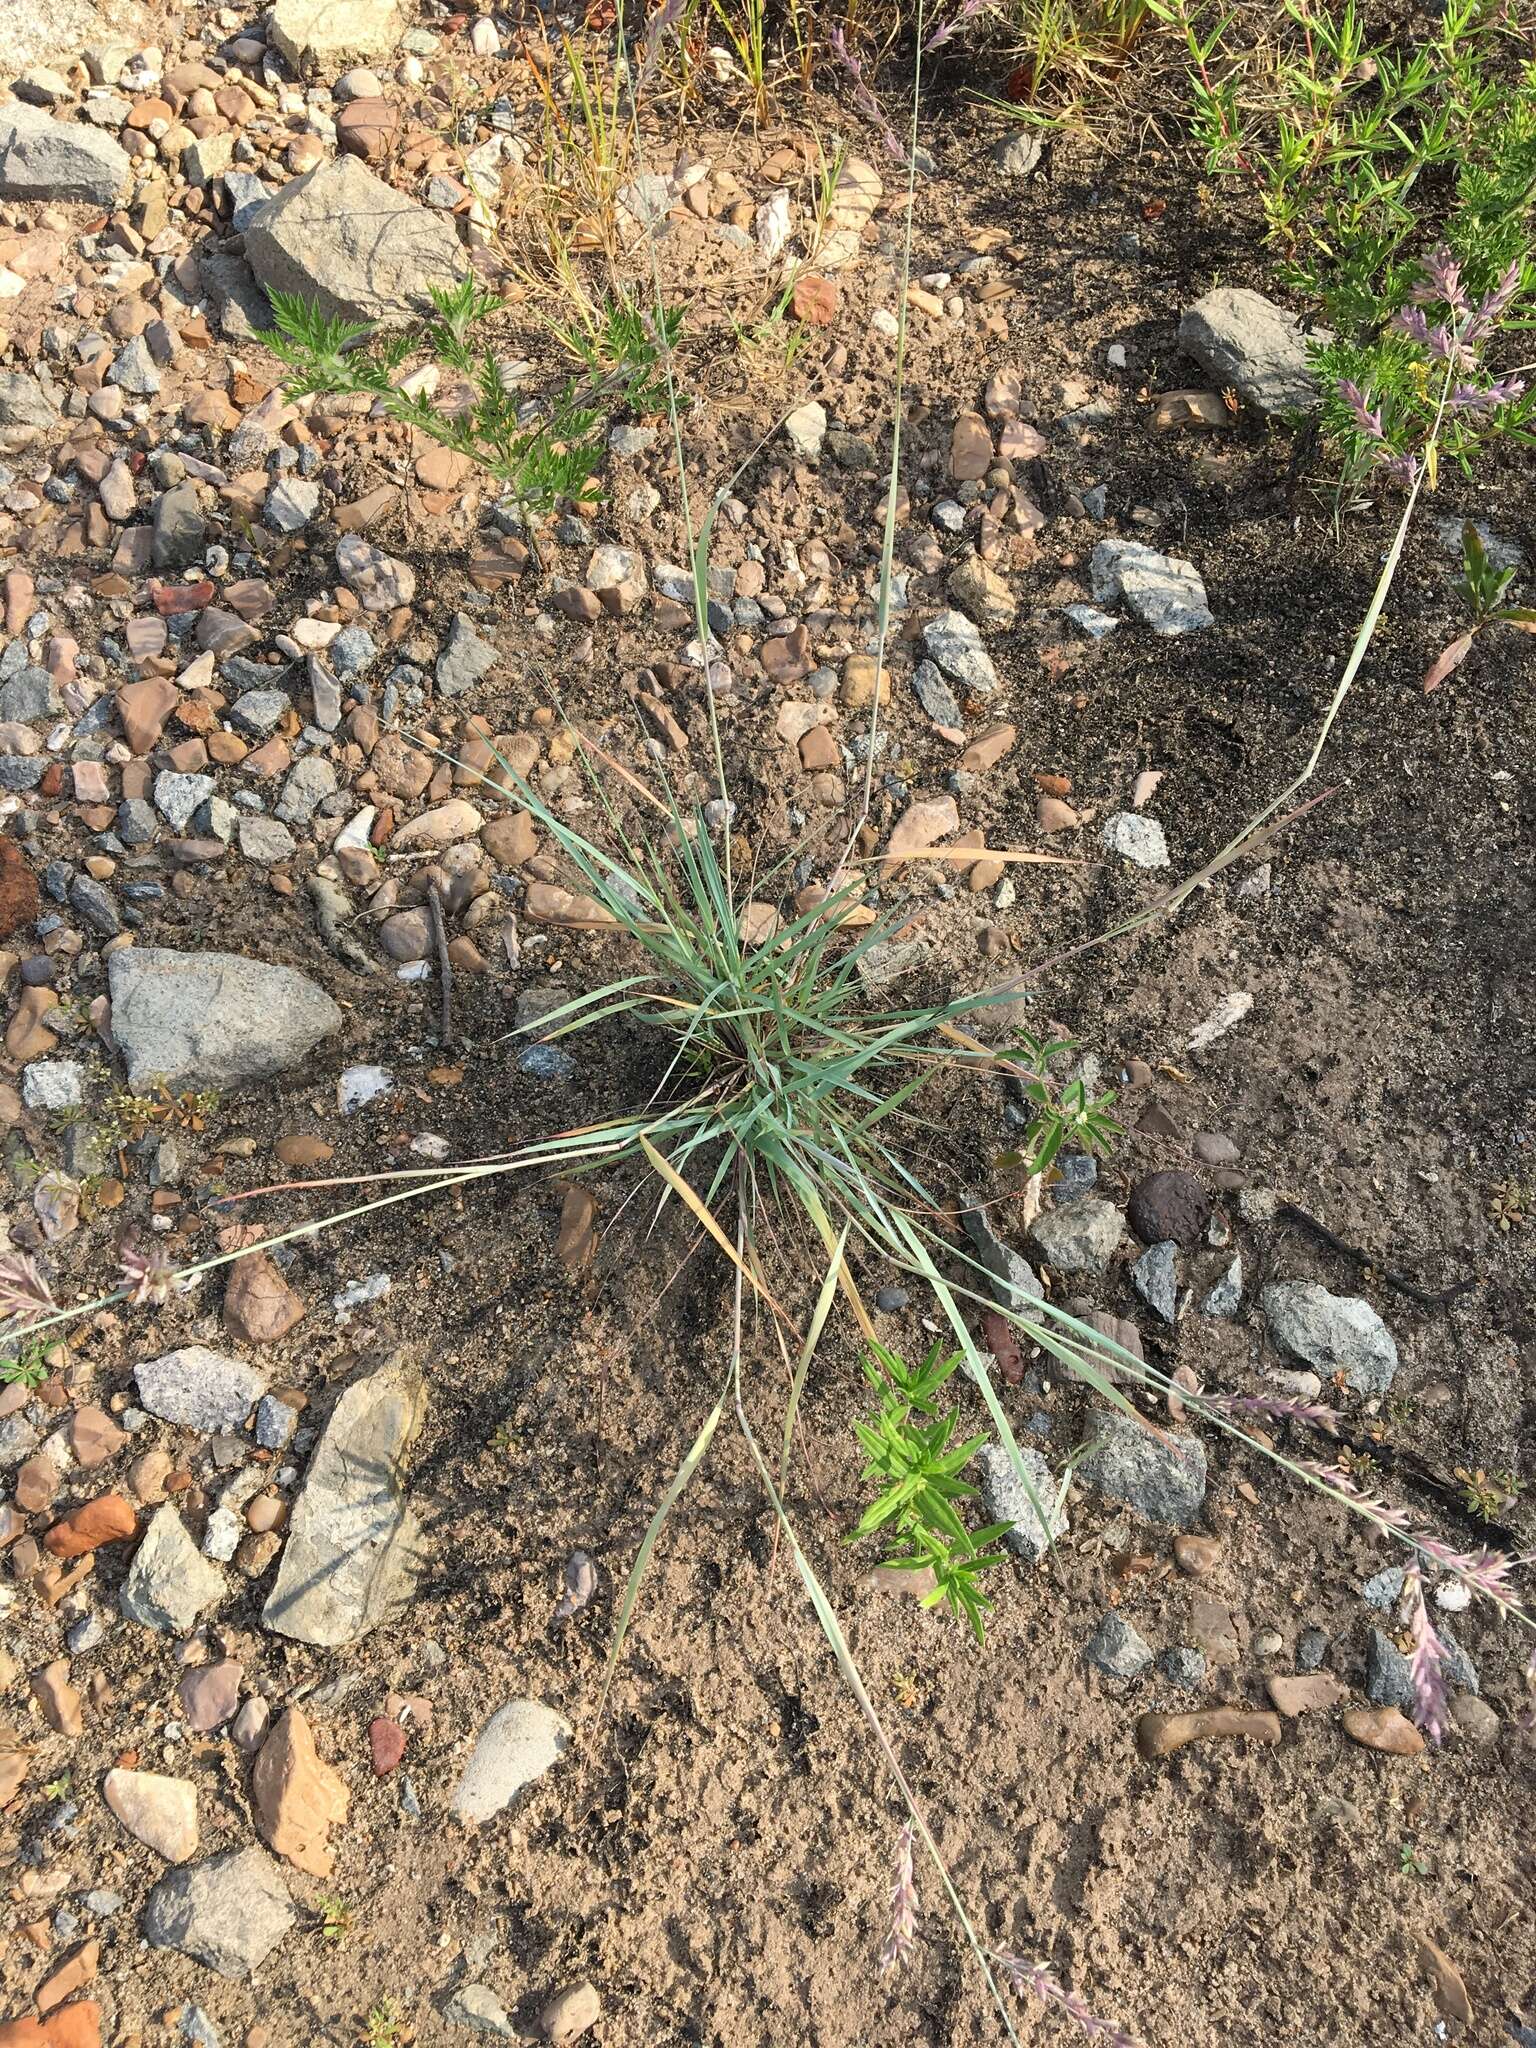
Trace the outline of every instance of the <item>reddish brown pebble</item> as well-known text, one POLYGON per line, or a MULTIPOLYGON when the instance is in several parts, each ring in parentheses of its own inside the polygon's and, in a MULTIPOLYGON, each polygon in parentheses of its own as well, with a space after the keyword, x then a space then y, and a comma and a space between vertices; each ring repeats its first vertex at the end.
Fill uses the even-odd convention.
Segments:
POLYGON ((72 1511, 49 1529, 43 1539, 44 1549, 57 1558, 79 1557, 109 1543, 124 1541, 135 1533, 136 1519, 132 1506, 120 1493, 108 1493, 72 1511))
POLYGON ((373 1719, 369 1726, 369 1744, 373 1769, 379 1777, 387 1776, 397 1768, 403 1759, 407 1744, 407 1733, 396 1720, 381 1716, 373 1719))
POLYGON ((1344 1715, 1342 1724, 1347 1735, 1358 1744, 1390 1755, 1415 1756, 1423 1753, 1426 1745, 1423 1736, 1395 1706, 1352 1709, 1344 1715))
POLYGON ((101 2048, 101 2008, 94 2000, 83 2000, 60 2008, 41 2020, 26 2018, 0 2024, 0 2048, 101 2048))
POLYGON ((1216 1569, 1222 1555, 1221 1541, 1213 1537, 1195 1534, 1181 1534, 1175 1538, 1173 1547, 1175 1562, 1180 1571, 1193 1578, 1203 1579, 1216 1569))
POLYGON ((0 938, 6 937, 35 921, 39 914, 40 902, 39 885, 20 847, 9 837, 0 837, 0 938))
POLYGON ((305 1314, 305 1304, 289 1286, 273 1261, 263 1253, 252 1253, 233 1262, 223 1304, 224 1324, 235 1340, 253 1345, 273 1344, 290 1331, 305 1314))

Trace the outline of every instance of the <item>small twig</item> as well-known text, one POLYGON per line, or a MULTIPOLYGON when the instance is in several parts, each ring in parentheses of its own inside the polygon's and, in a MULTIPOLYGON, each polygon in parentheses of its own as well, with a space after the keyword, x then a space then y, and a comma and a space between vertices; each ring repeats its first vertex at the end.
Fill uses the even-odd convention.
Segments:
POLYGON ((1339 1254, 1375 1272, 1385 1285, 1429 1308, 1446 1308, 1462 1295, 1475 1289, 1480 1283, 1475 1277, 1461 1281, 1440 1292, 1432 1292, 1424 1289, 1401 1273, 1382 1266, 1368 1250, 1347 1243, 1316 1219, 1291 1202, 1280 1206, 1279 1215, 1302 1226, 1339 1254))
POLYGON ((452 1010, 453 973, 448 951, 446 930, 440 891, 433 884, 428 891, 428 905, 439 969, 441 1007, 440 1040, 445 1049, 453 1044, 452 1010))

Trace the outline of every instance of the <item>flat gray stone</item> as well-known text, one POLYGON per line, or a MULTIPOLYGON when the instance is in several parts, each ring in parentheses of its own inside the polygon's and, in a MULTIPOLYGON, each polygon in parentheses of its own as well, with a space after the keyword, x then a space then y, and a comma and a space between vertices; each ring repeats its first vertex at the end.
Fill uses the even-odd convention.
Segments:
POLYGON ((1201 1312, 1207 1316, 1226 1319, 1235 1316, 1241 1303, 1243 1283, 1243 1258, 1239 1253, 1233 1259, 1223 1276, 1209 1291, 1201 1303, 1201 1312))
POLYGON ((234 1432, 242 1428, 248 1414, 266 1393, 266 1375, 250 1364, 193 1343, 139 1364, 134 1371, 140 1406, 159 1419, 207 1433, 234 1432))
POLYGON ((913 688, 925 713, 935 724, 955 729, 964 727, 962 711, 936 663, 925 660, 919 663, 911 679, 913 688))
POLYGON ((102 207, 112 207, 128 185, 131 159, 114 138, 84 124, 58 119, 41 110, 14 103, 0 107, 0 198, 55 202, 76 201, 102 207))
POLYGON ((428 285, 450 286, 465 273, 465 261, 452 228, 444 218, 386 184, 355 157, 342 154, 289 183, 257 212, 245 231, 245 255, 257 280, 269 291, 300 293, 330 316, 395 325, 431 309, 428 285))
MULTIPOLYGON (((1205 368, 1219 388, 1233 387, 1246 404, 1263 415, 1308 411, 1318 402, 1318 383, 1309 365, 1308 342, 1295 316, 1248 287, 1217 287, 1184 312, 1178 331, 1179 346, 1205 368)), ((1329 330, 1313 329, 1312 341, 1325 344, 1334 338, 1329 330)))
POLYGON ((310 754, 298 761, 289 774, 274 808, 274 816, 290 825, 306 825, 322 801, 335 792, 337 785, 335 768, 322 754, 310 754))
POLYGON ((436 674, 439 693, 450 698, 458 696, 475 686, 495 664, 498 658, 497 650, 480 637, 469 619, 461 613, 455 615, 448 639, 437 660, 436 674))
POLYGON ((261 1848, 253 1845, 173 1870, 152 1889, 144 1909, 143 1932, 151 1946, 180 1950, 226 1978, 248 1980, 294 1924, 296 1918, 279 1864, 261 1848))
POLYGON ((1118 812, 1106 820, 1101 832, 1102 843, 1112 852, 1140 867, 1149 870, 1167 867, 1170 863, 1163 827, 1158 820, 1141 812, 1118 812))
POLYGON ((1353 1391, 1368 1395, 1382 1395, 1390 1388, 1400 1361, 1395 1341, 1375 1309, 1361 1297, 1335 1296, 1319 1284, 1300 1280, 1269 1283, 1262 1289, 1262 1306, 1275 1341, 1318 1371, 1325 1380, 1340 1371, 1353 1391))
POLYGON ((302 1061, 323 1038, 341 1028, 341 1010, 313 981, 289 968, 222 953, 185 953, 163 948, 130 947, 111 955, 109 967, 113 1036, 126 1062, 130 1088, 141 1094, 162 1078, 172 1089, 237 1087, 270 1077, 302 1061))
POLYGON ((505 1809, 526 1787, 536 1781, 566 1753, 573 1731, 556 1711, 534 1700, 518 1700, 501 1707, 484 1725, 452 1797, 453 1812, 470 1825, 478 1825, 505 1809))
POLYGON ((1105 539, 1095 546, 1090 562, 1093 601, 1100 606, 1121 601, 1160 637, 1175 637, 1211 626, 1215 621, 1207 605, 1205 587, 1198 572, 1190 562, 1163 554, 1140 542, 1126 539, 1105 539))
POLYGON ((153 507, 151 552, 153 566, 162 570, 189 567, 201 559, 207 539, 207 523, 202 511, 196 484, 187 482, 166 490, 158 496, 153 507))
POLYGON ((1042 136, 1031 129, 1020 128, 1000 139, 992 148, 991 159, 998 171, 1004 176, 1017 179, 1026 177, 1033 173, 1040 162, 1043 146, 1042 136))
POLYGON ((0 368, 0 454, 19 454, 44 438, 58 426, 58 410, 36 377, 24 372, 0 368))
POLYGON ((959 610, 951 609, 939 614, 924 626, 923 639, 927 653, 941 670, 981 696, 993 695, 999 687, 999 679, 994 665, 983 644, 981 633, 973 621, 959 610))
POLYGON ((262 1613, 265 1626, 297 1640, 333 1648, 356 1640, 398 1610, 408 1596, 420 1540, 420 1526, 404 1490, 405 1462, 425 1413, 425 1394, 418 1370, 399 1352, 381 1369, 349 1386, 338 1401, 316 1449, 294 1509, 276 1580, 262 1613))
POLYGON ((468 2031, 506 2039, 521 2039, 501 2001, 489 1986, 473 1982, 464 1985, 454 1993, 444 2009, 444 2016, 450 2024, 468 2031))
POLYGON ((1097 1443, 1078 1468, 1083 1481, 1108 1497, 1122 1502, 1153 1523, 1186 1529, 1198 1515, 1206 1494, 1207 1470, 1204 1446, 1191 1434, 1165 1431, 1161 1438, 1118 1411, 1109 1411, 1094 1420, 1097 1443))
POLYGON ((237 827, 239 850, 245 858, 264 865, 285 861, 296 852, 297 844, 291 831, 281 821, 268 817, 242 814, 237 827))
POLYGON ((1081 1195, 1063 1207, 1052 1207, 1036 1219, 1030 1234, 1045 1262, 1060 1273, 1102 1274, 1124 1235, 1124 1216, 1114 1204, 1097 1195, 1081 1195))
POLYGON ((127 1617, 161 1633, 186 1634, 194 1628, 200 1616, 224 1596, 227 1589, 223 1572, 202 1556, 174 1505, 168 1502, 157 1508, 139 1545, 119 1595, 120 1608, 127 1617))
POLYGON ((314 519, 320 507, 321 489, 317 482, 300 477, 282 477, 269 490, 263 509, 263 521, 270 528, 284 534, 300 531, 314 519))
POLYGON ((1197 1648, 1180 1646, 1166 1650, 1157 1659, 1158 1672, 1170 1683, 1188 1689, 1196 1689, 1205 1681, 1206 1661, 1204 1654, 1197 1648))
POLYGON ((1139 1295, 1165 1323, 1172 1325, 1177 1319, 1178 1309, 1177 1284, 1177 1247, 1172 1241, 1165 1241, 1150 1246, 1131 1268, 1132 1283, 1139 1295))
MULTIPOLYGON (((984 1210, 972 1209, 965 1212, 962 1219, 977 1260, 993 1283, 991 1296, 1002 1308, 1016 1312, 1025 1312, 1031 1303, 1042 1299, 1042 1290, 1037 1276, 1027 1261, 995 1233, 984 1210)), ((973 1286, 980 1277, 969 1272, 966 1283, 973 1286)))
POLYGON ((57 714, 63 705, 56 685, 45 669, 33 664, 24 664, 0 686, 0 721, 28 722, 57 714))
POLYGON ((217 784, 212 777, 203 774, 164 770, 157 775, 153 792, 156 809, 176 833, 186 833, 197 808, 216 792, 217 784))
POLYGON ((1044 1456, 1028 1446, 1019 1446, 1019 1454, 1044 1515, 1044 1521, 1002 1444, 986 1444, 976 1452, 976 1465, 987 1521, 1013 1524, 1004 1540, 1009 1548, 1031 1561, 1038 1561, 1053 1542, 1066 1533, 1070 1525, 1064 1509, 1057 1506, 1059 1486, 1044 1456))
POLYGON ((1107 1676, 1127 1680, 1139 1678, 1153 1663, 1153 1652, 1132 1624, 1117 1612, 1111 1611, 1104 1615, 1085 1649, 1085 1659, 1107 1676))
POLYGON ((406 27, 398 0, 277 0, 270 14, 270 38, 294 69, 332 79, 354 67, 369 66, 394 54, 406 27))

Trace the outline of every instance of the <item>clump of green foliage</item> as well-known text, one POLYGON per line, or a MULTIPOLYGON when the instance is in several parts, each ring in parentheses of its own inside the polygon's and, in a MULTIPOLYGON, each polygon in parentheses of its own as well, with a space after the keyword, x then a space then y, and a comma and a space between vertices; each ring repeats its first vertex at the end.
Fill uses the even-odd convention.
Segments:
POLYGON ((865 1377, 881 1398, 874 1421, 855 1421, 854 1429, 867 1458, 862 1478, 878 1483, 879 1491, 847 1540, 853 1542, 881 1533, 894 1547, 881 1562, 898 1570, 931 1571, 935 1585, 920 1600, 925 1608, 944 1602, 969 1626, 977 1642, 984 1641, 984 1618, 992 1603, 977 1584, 982 1573, 1006 1560, 998 1543, 1012 1525, 1006 1522, 968 1530, 956 1504, 977 1492, 959 1476, 986 1438, 977 1436, 955 1443, 956 1409, 940 1414, 937 1396, 960 1362, 959 1352, 941 1358, 937 1344, 915 1368, 883 1346, 874 1345, 862 1361, 865 1377))
POLYGON ((664 364, 679 339, 683 321, 682 308, 664 308, 657 321, 624 294, 606 296, 593 319, 553 328, 556 340, 584 365, 595 388, 612 394, 617 402, 641 415, 665 409, 668 395, 664 364))
POLYGON ((628 319, 615 309, 597 336, 584 336, 584 359, 603 375, 586 388, 568 379, 541 408, 520 397, 480 332, 501 303, 470 276, 451 287, 429 287, 435 313, 417 331, 385 336, 369 323, 334 317, 300 294, 272 293, 275 323, 267 345, 293 372, 284 387, 289 398, 364 393, 374 398, 390 416, 462 456, 505 486, 525 526, 564 500, 589 501, 598 495, 592 480, 603 455, 603 404, 655 402, 655 365, 677 328, 660 344, 632 308, 628 319), (432 390, 408 390, 397 380, 407 361, 419 349, 467 382, 463 409, 446 411, 432 390))
POLYGON ((1273 46, 1234 55, 1226 45, 1231 14, 1213 23, 1186 0, 1155 0, 1160 14, 1186 37, 1195 133, 1211 173, 1248 182, 1259 199, 1282 283, 1302 299, 1321 329, 1313 357, 1325 394, 1324 424, 1350 478, 1382 470, 1405 482, 1440 452, 1463 463, 1493 437, 1536 441, 1536 390, 1501 374, 1489 354, 1499 339, 1536 320, 1536 265, 1532 252, 1532 206, 1536 196, 1536 65, 1505 8, 1491 0, 1448 0, 1430 31, 1401 41, 1371 37, 1356 1, 1286 0, 1273 46))
POLYGON ((19 1385, 34 1390, 48 1379, 50 1369, 47 1358, 47 1347, 40 1338, 21 1339, 16 1355, 0 1359, 0 1385, 19 1385))

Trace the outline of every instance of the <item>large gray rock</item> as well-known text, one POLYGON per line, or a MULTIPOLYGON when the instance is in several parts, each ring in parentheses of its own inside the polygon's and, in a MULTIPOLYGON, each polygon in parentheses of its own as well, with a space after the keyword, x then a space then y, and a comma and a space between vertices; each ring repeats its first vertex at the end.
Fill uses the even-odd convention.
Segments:
POLYGON ((465 261, 446 216, 429 210, 379 179, 354 156, 341 155, 292 181, 260 209, 245 233, 245 255, 257 279, 267 290, 302 294, 331 316, 389 324, 403 322, 430 308, 428 285, 452 285, 465 271, 465 261))
POLYGON ((1181 1528, 1190 1526, 1203 1505, 1208 1477, 1204 1447, 1192 1434, 1169 1432, 1158 1435, 1116 1410, 1095 1421, 1098 1440, 1079 1468, 1082 1479, 1102 1494, 1126 1504, 1150 1522, 1181 1528))
POLYGON ((348 1387, 336 1405, 312 1460, 292 1517, 275 1584, 262 1613, 266 1627, 298 1640, 333 1648, 359 1639, 400 1607, 408 1595, 420 1544, 420 1527, 404 1486, 405 1461, 424 1416, 425 1398, 419 1371, 398 1353, 378 1371, 348 1387))
POLYGON ((1340 1371, 1353 1391, 1368 1395, 1383 1395, 1390 1387, 1400 1362, 1396 1342, 1376 1311, 1361 1297, 1335 1296, 1319 1284, 1302 1280, 1266 1284, 1261 1295, 1263 1309, 1275 1340, 1327 1378, 1340 1371))
POLYGON ((1030 1446, 1019 1446, 1019 1454, 1035 1496, 1033 1501, 1003 1446, 987 1443, 976 1453, 976 1463, 987 1521, 1013 1524, 1005 1539, 1007 1546, 1031 1561, 1038 1561, 1055 1540, 1067 1532, 1069 1524, 1064 1508, 1058 1506, 1059 1486, 1046 1460, 1030 1446))
POLYGON ((573 1731, 559 1713, 537 1701, 521 1700, 509 1703, 494 1713, 483 1727, 453 1795, 453 1810, 461 1819, 475 1826, 500 1812, 565 1754, 573 1731))
POLYGON ((1112 1202, 1095 1195, 1086 1195, 1042 1213, 1032 1227, 1032 1240, 1046 1262, 1058 1272, 1096 1274, 1104 1272, 1124 1233, 1124 1217, 1112 1202))
MULTIPOLYGON (((1410 1661, 1381 1629, 1371 1629, 1367 1642, 1364 1690, 1372 1704, 1393 1706, 1411 1714, 1417 1700, 1410 1661)), ((1470 1657, 1445 1625, 1437 1622, 1436 1631, 1444 1651, 1443 1671, 1447 1684, 1474 1694, 1480 1693, 1480 1676, 1470 1657)))
POLYGON ((133 947, 112 955, 109 968, 113 1036, 126 1061, 130 1088, 140 1092, 162 1078, 170 1088, 233 1088, 270 1077, 303 1060, 320 1040, 340 1028, 341 1010, 315 983, 292 969, 222 953, 185 953, 166 949, 133 947))
MULTIPOLYGON (((1307 341, 1295 316, 1250 288, 1219 287, 1207 293, 1180 318, 1179 345, 1205 368, 1219 387, 1233 387, 1248 406, 1265 415, 1310 409, 1318 399, 1318 384, 1309 366, 1307 341)), ((1329 331, 1314 329, 1312 338, 1319 343, 1333 340, 1329 331)))
POLYGON ((143 1915, 143 1933, 152 1946, 178 1950, 231 1979, 248 1979, 296 1921, 279 1863, 254 1844, 171 1872, 150 1893, 143 1915))
POLYGON ((1092 593, 1096 605, 1122 602, 1160 637, 1175 637, 1213 625, 1202 577, 1190 562, 1160 553, 1141 542, 1125 539, 1105 539, 1095 546, 1090 562, 1092 593))
POLYGON ((266 1376, 251 1365, 199 1345, 187 1345, 137 1365, 134 1375, 141 1406, 157 1418, 208 1433, 237 1431, 266 1391, 266 1376))
POLYGON ((204 1612, 222 1597, 226 1590, 224 1575, 200 1553, 175 1506, 168 1502, 156 1510, 136 1553, 118 1598, 123 1614, 145 1626, 165 1633, 188 1634, 204 1612))
POLYGON ((348 68, 371 65, 392 55, 406 26, 399 0, 278 0, 270 14, 270 37, 284 57, 300 72, 314 71, 331 80, 348 68))
POLYGON ((57 426, 59 417, 57 409, 37 379, 23 372, 0 368, 0 454, 17 454, 36 444, 57 426))
POLYGON ((0 197, 25 200, 76 201, 111 208, 125 190, 130 176, 130 159, 116 139, 91 126, 57 119, 40 109, 13 103, 0 107, 0 197))

